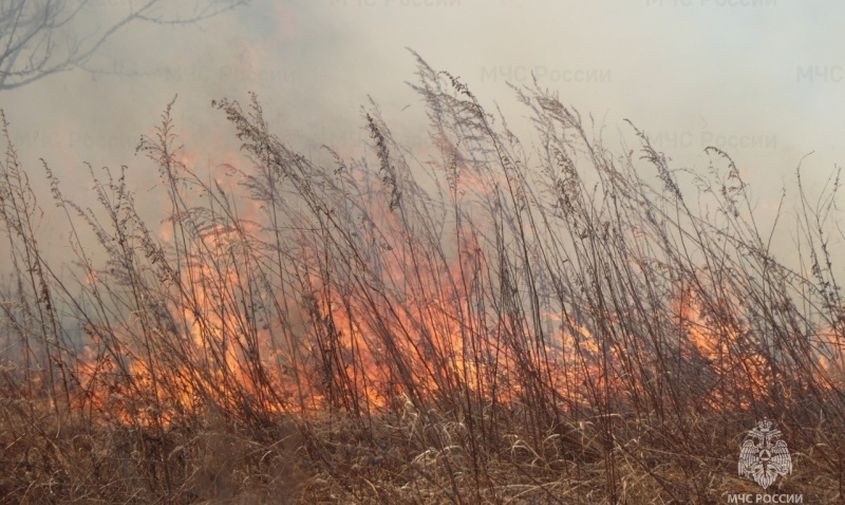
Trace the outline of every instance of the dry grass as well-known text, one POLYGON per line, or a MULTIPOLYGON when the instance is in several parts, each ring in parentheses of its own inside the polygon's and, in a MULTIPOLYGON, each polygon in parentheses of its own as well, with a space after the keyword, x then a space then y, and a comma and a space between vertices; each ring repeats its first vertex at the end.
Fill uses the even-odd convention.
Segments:
POLYGON ((422 162, 396 142, 374 104, 363 113, 373 152, 368 160, 345 160, 328 150, 332 164, 305 159, 268 131, 258 103, 216 102, 234 127, 249 163, 228 169, 237 184, 226 185, 184 163, 168 107, 153 135, 142 139, 139 150, 157 165, 162 181, 152 198, 167 208, 168 220, 157 230, 139 216, 125 171, 91 171, 98 202, 96 210, 70 201, 45 162, 43 168, 57 208, 65 215, 74 258, 53 264, 39 247, 37 217, 41 208, 6 131, 7 155, 0 168, 0 226, 8 241, 14 272, 2 298, 5 357, 0 375, 0 496, 6 503, 685 503, 720 503, 727 493, 756 492, 756 484, 736 477, 736 460, 743 433, 764 416, 776 421, 793 453, 795 472, 774 484, 778 492, 803 493, 805 503, 837 503, 845 496, 845 399, 842 389, 845 315, 836 273, 838 173, 817 199, 806 196, 798 171, 793 234, 799 246, 798 265, 787 266, 770 248, 783 216, 763 230, 739 170, 727 154, 710 147, 711 166, 700 174, 675 170, 638 129, 638 148, 616 155, 587 133, 594 127, 541 87, 515 90, 533 118, 536 136, 525 145, 456 78, 419 60, 416 88, 427 107, 434 155, 422 162))

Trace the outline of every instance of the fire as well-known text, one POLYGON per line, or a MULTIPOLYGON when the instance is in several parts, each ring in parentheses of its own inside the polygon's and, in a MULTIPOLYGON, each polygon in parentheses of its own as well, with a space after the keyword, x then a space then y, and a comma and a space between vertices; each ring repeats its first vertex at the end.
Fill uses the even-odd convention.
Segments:
POLYGON ((676 302, 682 331, 689 344, 687 355, 693 367, 700 367, 704 392, 702 400, 713 408, 723 407, 735 403, 735 398, 743 397, 738 406, 742 408, 749 408, 750 404, 748 399, 766 390, 772 379, 765 371, 765 362, 762 356, 746 352, 738 352, 743 333, 751 331, 739 325, 728 324, 722 319, 706 315, 701 299, 689 290, 684 290, 676 302))
MULTIPOLYGON (((483 308, 485 286, 482 275, 490 266, 476 235, 465 232, 452 260, 424 255, 426 245, 407 235, 405 250, 385 249, 377 270, 327 278, 313 245, 304 240, 299 269, 307 274, 299 312, 290 311, 280 319, 258 318, 250 306, 268 306, 280 294, 257 290, 253 252, 245 244, 262 229, 252 221, 238 227, 209 227, 180 274, 181 282, 172 294, 172 334, 154 334, 154 338, 176 349, 181 361, 167 364, 153 354, 156 350, 126 344, 127 354, 117 359, 90 346, 81 358, 80 375, 89 407, 111 410, 123 423, 168 424, 214 403, 226 409, 308 413, 338 408, 368 412, 389 409, 396 400, 410 393, 421 398, 467 396, 483 402, 517 403, 533 392, 525 389, 530 374, 546 374, 552 393, 572 405, 589 402, 597 391, 622 391, 633 378, 624 374, 624 349, 602 344, 602 336, 563 311, 543 311, 540 334, 526 328, 527 321, 483 308), (284 346, 279 336, 298 327, 299 344, 284 346)), ((750 400, 765 393, 774 380, 764 356, 744 349, 750 329, 717 321, 691 289, 681 289, 675 303, 683 365, 699 378, 700 404, 713 409, 750 407, 750 400)), ((817 356, 820 369, 829 373, 842 369, 842 347, 834 357, 817 356)), ((121 342, 138 342, 137 328, 108 329, 121 342)))
POLYGON ((832 325, 831 327, 824 330, 821 335, 821 343, 819 351, 817 377, 822 383, 838 389, 845 387, 845 340, 843 331, 845 328, 841 323, 832 325))
MULTIPOLYGON (((146 425, 169 424, 215 406, 245 416, 295 412, 306 415, 342 409, 360 414, 390 410, 402 398, 421 404, 430 399, 466 405, 519 404, 541 399, 568 408, 634 400, 634 396, 670 386, 681 377, 696 396, 697 409, 749 409, 756 399, 770 397, 778 381, 767 339, 731 310, 741 304, 727 285, 707 295, 686 285, 677 286, 674 298, 654 317, 660 332, 637 331, 642 323, 627 321, 624 307, 610 307, 596 313, 539 296, 507 256, 506 238, 491 246, 493 231, 472 221, 470 211, 444 224, 438 235, 379 198, 318 209, 319 223, 299 217, 297 204, 289 204, 289 222, 277 222, 276 210, 258 198, 235 199, 244 182, 220 178, 204 188, 217 214, 181 209, 155 233, 170 266, 162 270, 165 281, 149 299, 140 293, 120 323, 87 328, 92 341, 79 361, 80 406, 110 411, 121 423, 146 425), (633 361, 643 355, 654 356, 655 362, 633 361)), ((505 176, 484 177, 469 172, 452 182, 453 198, 492 197, 505 176)), ((842 376, 842 345, 810 357, 822 374, 842 376)), ((102 289, 108 278, 92 272, 84 282, 89 290, 102 289)), ((370 177, 350 176, 349 186, 369 188, 370 177)), ((177 162, 185 167, 196 161, 183 153, 177 162)))

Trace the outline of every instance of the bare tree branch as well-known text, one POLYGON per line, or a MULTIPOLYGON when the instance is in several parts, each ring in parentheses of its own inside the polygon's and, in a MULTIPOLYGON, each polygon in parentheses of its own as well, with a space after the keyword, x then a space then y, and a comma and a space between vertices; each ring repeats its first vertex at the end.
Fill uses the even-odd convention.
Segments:
POLYGON ((199 22, 244 4, 249 0, 200 0, 179 2, 159 0, 112 2, 118 4, 120 15, 109 23, 105 29, 94 29, 81 36, 77 33, 79 23, 96 12, 98 2, 90 0, 0 0, 0 90, 8 90, 23 86, 50 75, 82 66, 116 34, 133 22, 142 22, 171 25, 189 24, 199 22))

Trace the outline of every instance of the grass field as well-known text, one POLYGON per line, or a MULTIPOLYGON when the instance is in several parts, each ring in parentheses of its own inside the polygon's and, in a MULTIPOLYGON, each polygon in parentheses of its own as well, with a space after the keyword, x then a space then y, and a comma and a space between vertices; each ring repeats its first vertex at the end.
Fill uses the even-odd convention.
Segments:
POLYGON ((424 103, 431 136, 430 151, 415 154, 398 143, 373 103, 363 113, 370 155, 351 160, 326 149, 326 163, 303 157, 269 131, 257 102, 215 101, 242 144, 241 165, 225 167, 231 177, 217 180, 189 163, 180 144, 169 106, 139 149, 159 170, 160 184, 151 192, 133 190, 123 169, 90 170, 98 202, 89 206, 66 197, 50 166, 24 167, 6 131, 6 156, 0 165, 0 226, 13 268, 2 294, 0 393, 0 501, 5 503, 248 504, 259 503, 727 504, 730 494, 764 492, 736 470, 744 433, 765 417, 774 422, 787 442, 794 467, 766 492, 803 495, 803 503, 840 504, 845 496, 845 306, 836 273, 842 273, 837 172, 818 196, 804 190, 800 173, 765 226, 756 213, 740 170, 726 152, 708 147, 710 166, 699 171, 677 170, 634 125, 627 125, 640 143, 624 153, 607 149, 592 123, 540 86, 515 90, 534 124, 532 138, 518 139, 499 114, 486 110, 462 81, 419 60, 415 87, 424 103), (40 205, 57 205, 70 243, 61 262, 39 246, 40 205), (794 238, 798 261, 792 266, 771 244, 779 232, 794 238), (138 201, 163 207, 168 217, 162 224, 140 217, 138 201), (43 177, 52 195, 37 198, 30 181, 43 177))

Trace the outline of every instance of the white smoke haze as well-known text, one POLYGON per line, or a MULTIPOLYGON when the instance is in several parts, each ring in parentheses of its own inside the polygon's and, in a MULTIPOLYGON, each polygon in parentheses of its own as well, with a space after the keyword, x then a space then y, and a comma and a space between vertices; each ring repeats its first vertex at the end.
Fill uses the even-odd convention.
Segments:
MULTIPOLYGON (((38 158, 44 158, 63 182, 66 195, 83 203, 92 198, 85 161, 96 167, 128 165, 131 184, 142 195, 157 182, 156 171, 134 151, 140 135, 150 131, 164 106, 178 94, 174 117, 182 140, 195 162, 212 167, 229 160, 239 146, 223 116, 209 106, 213 98, 246 99, 248 91, 258 94, 274 132, 306 155, 317 155, 324 143, 351 157, 363 155, 367 145, 360 108, 372 96, 399 139, 420 150, 427 147, 426 122, 421 103, 405 82, 414 80, 414 59, 406 48, 414 49, 434 66, 459 76, 483 103, 500 106, 517 133, 527 132, 526 114, 508 84, 529 85, 534 75, 542 86, 559 91, 562 101, 591 116, 610 149, 634 146, 632 131, 622 120, 631 119, 677 166, 706 170, 705 146, 714 144, 732 155, 752 189, 760 216, 773 218, 782 187, 792 188, 796 166, 808 152, 803 171, 809 190, 821 188, 845 153, 841 147, 845 58, 835 25, 819 22, 845 14, 840 4, 778 0, 731 1, 681 0, 520 1, 516 0, 254 0, 200 22, 177 25, 133 21, 110 38, 85 64, 0 93, 0 103, 11 124, 11 135, 36 183, 40 178, 38 158)), ((108 27, 132 3, 116 1, 90 2, 62 40, 75 40, 108 27)), ((169 16, 191 13, 197 2, 168 2, 169 16)), ((789 237, 780 237, 782 249, 789 252, 789 237)), ((140 198, 142 206, 157 206, 140 198)))

